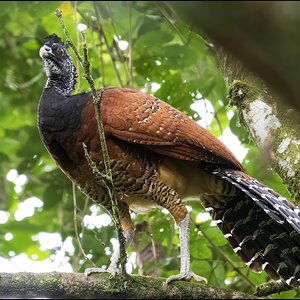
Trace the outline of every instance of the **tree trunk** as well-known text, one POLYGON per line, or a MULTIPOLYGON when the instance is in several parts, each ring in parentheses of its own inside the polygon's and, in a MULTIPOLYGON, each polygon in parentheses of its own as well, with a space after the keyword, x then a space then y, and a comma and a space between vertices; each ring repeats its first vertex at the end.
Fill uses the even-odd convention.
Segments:
POLYGON ((238 108, 239 116, 239 120, 247 129, 252 139, 260 149, 263 157, 265 158, 266 166, 270 163, 274 169, 281 177, 296 201, 300 203, 300 114, 295 110, 289 107, 279 100, 279 96, 274 92, 265 86, 264 82, 245 70, 226 52, 219 48, 218 51, 218 60, 222 71, 228 83, 228 95, 230 103, 238 108))

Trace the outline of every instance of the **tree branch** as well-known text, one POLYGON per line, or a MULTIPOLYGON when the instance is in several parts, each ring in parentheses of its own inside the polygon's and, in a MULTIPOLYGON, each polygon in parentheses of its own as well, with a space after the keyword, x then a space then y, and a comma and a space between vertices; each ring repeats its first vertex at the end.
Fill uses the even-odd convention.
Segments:
POLYGON ((110 46, 109 45, 105 32, 103 31, 103 27, 101 23, 100 18, 99 12, 97 6, 95 2, 93 2, 94 6, 95 14, 96 14, 97 26, 96 32, 98 32, 99 37, 99 41, 101 40, 101 36, 103 38, 106 48, 110 56, 112 63, 113 68, 117 77, 119 83, 122 88, 123 86, 122 79, 116 64, 116 61, 112 52, 112 50, 110 46))
POLYGON ((282 281, 278 281, 280 282, 271 282, 257 286, 256 288, 255 295, 258 297, 264 297, 275 293, 279 293, 285 291, 286 291, 290 290, 296 287, 294 287, 289 286, 286 282, 282 281))
POLYGON ((87 278, 82 274, 78 273, 27 273, 0 273, 0 297, 3 298, 42 298, 76 298, 80 299, 91 298, 130 299, 134 298, 145 299, 243 299, 255 299, 255 296, 240 292, 212 287, 196 283, 180 282, 176 282, 169 285, 165 285, 165 279, 161 278, 154 278, 142 276, 133 276, 128 279, 126 287, 120 288, 120 277, 110 278, 109 273, 104 273, 92 275, 87 278))
POLYGON ((286 105, 278 99, 278 95, 272 90, 266 87, 261 80, 245 70, 240 64, 221 48, 217 47, 218 59, 223 74, 228 80, 228 97, 231 104, 237 107, 240 121, 248 131, 252 139, 260 149, 265 162, 272 165, 274 169, 281 177, 296 201, 300 204, 300 184, 299 186, 300 174, 299 156, 300 148, 300 114, 286 105))

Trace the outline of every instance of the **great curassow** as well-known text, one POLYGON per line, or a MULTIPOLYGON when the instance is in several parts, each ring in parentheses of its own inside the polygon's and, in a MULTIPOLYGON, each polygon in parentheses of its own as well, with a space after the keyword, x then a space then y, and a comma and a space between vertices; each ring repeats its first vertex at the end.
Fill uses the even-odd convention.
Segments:
MULTIPOLYGON (((300 224, 299 209, 283 197, 245 173, 241 164, 226 146, 210 133, 179 111, 156 97, 133 89, 108 87, 101 90, 102 96, 101 110, 115 189, 117 193, 122 227, 128 246, 132 240, 134 233, 134 225, 130 217, 130 210, 139 213, 145 213, 155 207, 167 208, 180 228, 180 273, 167 279, 168 284, 173 280, 188 279, 206 280, 190 271, 189 234, 189 215, 183 201, 189 198, 198 198, 217 222, 219 227, 235 251, 249 267, 257 271, 263 269, 274 279, 281 277, 289 284, 300 280, 300 224)), ((40 100, 38 111, 38 126, 43 143, 62 171, 78 186, 80 190, 111 213, 111 204, 103 186, 95 179, 84 154, 83 143, 87 146, 89 155, 102 172, 104 168, 97 125, 91 93, 71 94, 74 89, 76 72, 72 59, 60 38, 54 34, 46 38, 44 45, 40 49, 40 55, 48 78, 40 100)), ((113 273, 118 272, 118 251, 113 256, 108 271, 113 273)), ((91 269, 87 274, 96 270, 91 269)))

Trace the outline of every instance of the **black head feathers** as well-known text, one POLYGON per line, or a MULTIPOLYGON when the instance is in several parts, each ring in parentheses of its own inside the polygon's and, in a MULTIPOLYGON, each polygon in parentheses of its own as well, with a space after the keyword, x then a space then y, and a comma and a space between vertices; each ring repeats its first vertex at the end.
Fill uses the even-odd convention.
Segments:
POLYGON ((55 34, 53 34, 45 38, 44 43, 45 45, 49 45, 50 46, 54 44, 62 44, 60 45, 65 46, 65 44, 61 41, 60 37, 59 37, 55 34))
POLYGON ((43 60, 43 64, 45 72, 48 78, 46 85, 47 88, 53 87, 60 93, 64 95, 70 95, 74 88, 76 81, 76 69, 73 63, 71 55, 68 53, 67 48, 60 38, 55 33, 45 38, 44 44, 40 49, 39 54, 43 60))

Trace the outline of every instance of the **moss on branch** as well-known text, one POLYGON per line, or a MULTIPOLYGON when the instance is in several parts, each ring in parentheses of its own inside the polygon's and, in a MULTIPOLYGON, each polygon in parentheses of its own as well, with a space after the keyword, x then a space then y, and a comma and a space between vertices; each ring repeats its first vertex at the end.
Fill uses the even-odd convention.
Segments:
POLYGON ((89 276, 87 279, 83 274, 75 273, 0 273, 0 298, 78 298, 82 299, 87 298, 131 299, 135 298, 142 299, 238 299, 255 299, 256 297, 245 293, 208 286, 197 283, 181 282, 177 282, 167 286, 164 278, 154 278, 142 276, 131 276, 124 287, 120 283, 121 278, 111 278, 109 274, 103 273, 89 276))

